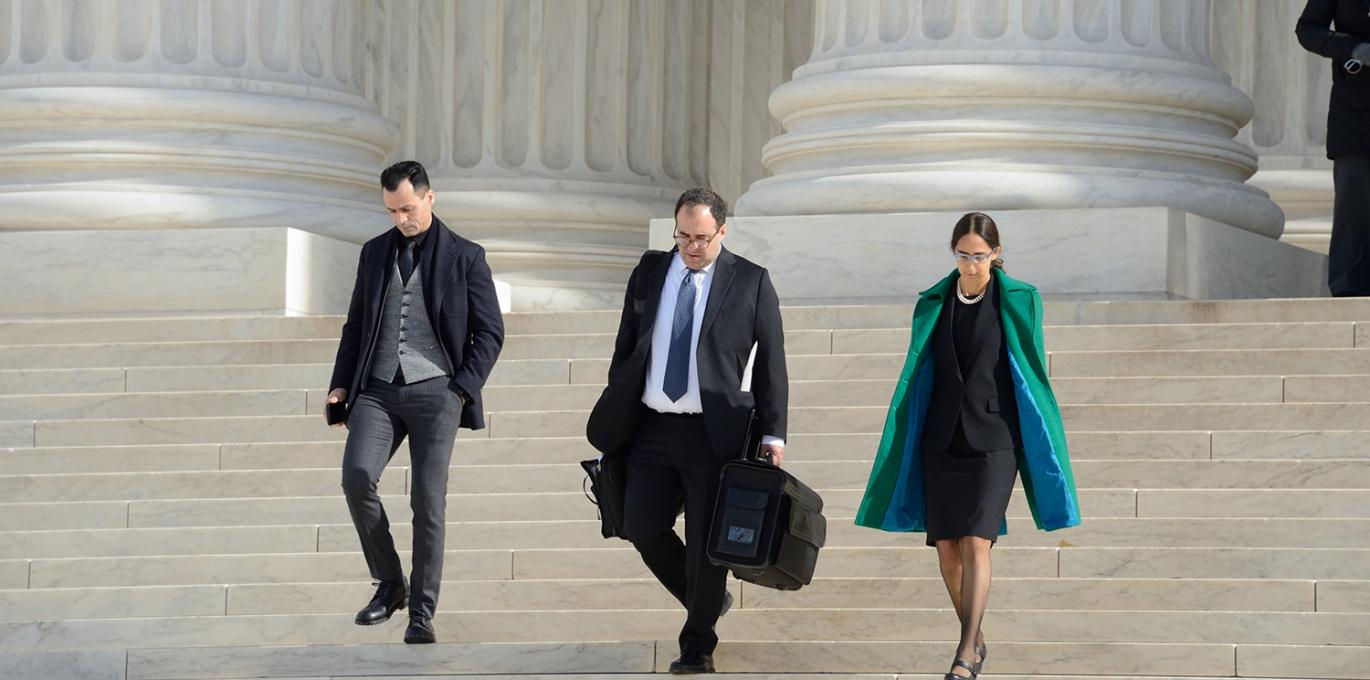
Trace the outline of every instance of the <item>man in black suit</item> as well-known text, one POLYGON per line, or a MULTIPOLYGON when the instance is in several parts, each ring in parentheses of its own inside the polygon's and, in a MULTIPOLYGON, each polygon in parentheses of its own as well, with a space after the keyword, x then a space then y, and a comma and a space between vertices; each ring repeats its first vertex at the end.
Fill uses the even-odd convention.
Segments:
POLYGON ((408 604, 411 620, 403 638, 406 643, 434 643, 433 621, 442 574, 448 470, 457 428, 483 429, 481 390, 501 350, 504 334, 501 312, 483 248, 451 232, 432 212, 435 197, 423 166, 411 160, 388 167, 381 175, 383 198, 396 226, 363 245, 347 320, 343 328, 327 400, 328 404, 346 403, 348 435, 342 466, 342 485, 372 578, 379 583, 373 599, 356 616, 357 625, 379 625, 408 604), (376 486, 387 463, 406 436, 410 441, 413 524, 413 570, 409 590, 376 486))
POLYGON ((740 456, 753 408, 763 437, 763 449, 777 466, 783 460, 788 389, 778 297, 765 269, 724 249, 727 209, 723 199, 708 189, 689 189, 678 199, 675 212, 677 248, 668 253, 648 253, 630 278, 609 373, 609 384, 586 424, 590 443, 609 456, 627 455, 623 530, 654 575, 687 609, 687 618, 679 637, 681 657, 669 666, 672 674, 713 672, 712 654, 719 640, 713 626, 732 601, 726 590, 726 569, 710 564, 704 552, 723 462, 740 456), (685 543, 672 531, 682 499, 685 513, 685 543), (742 382, 752 349, 756 348, 749 392, 742 382))

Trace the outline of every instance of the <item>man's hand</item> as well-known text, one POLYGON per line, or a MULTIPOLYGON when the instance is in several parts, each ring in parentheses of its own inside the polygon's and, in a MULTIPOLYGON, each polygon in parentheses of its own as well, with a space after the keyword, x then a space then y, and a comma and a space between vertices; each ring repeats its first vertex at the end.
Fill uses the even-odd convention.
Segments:
MULTIPOLYGON (((326 400, 326 404, 333 404, 342 402, 346 400, 348 393, 347 388, 336 388, 329 393, 326 400)), ((333 427, 342 427, 346 424, 341 422, 332 424, 333 427)))
POLYGON ((778 467, 782 464, 784 456, 784 447, 774 444, 763 444, 761 447, 761 456, 769 456, 770 463, 778 467))

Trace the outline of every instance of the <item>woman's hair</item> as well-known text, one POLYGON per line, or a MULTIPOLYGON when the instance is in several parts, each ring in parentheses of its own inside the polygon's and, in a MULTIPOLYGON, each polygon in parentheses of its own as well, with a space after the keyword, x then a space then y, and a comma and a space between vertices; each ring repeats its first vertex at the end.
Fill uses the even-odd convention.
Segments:
MULTIPOLYGON (((990 246, 991 250, 1000 248, 999 233, 996 225, 992 218, 986 214, 978 212, 972 212, 966 214, 958 220, 954 228, 951 239, 951 248, 954 252, 957 244, 963 237, 969 234, 974 234, 980 237, 990 246)), ((1001 257, 997 257, 991 263, 993 267, 1004 269, 1004 263, 1001 257)))

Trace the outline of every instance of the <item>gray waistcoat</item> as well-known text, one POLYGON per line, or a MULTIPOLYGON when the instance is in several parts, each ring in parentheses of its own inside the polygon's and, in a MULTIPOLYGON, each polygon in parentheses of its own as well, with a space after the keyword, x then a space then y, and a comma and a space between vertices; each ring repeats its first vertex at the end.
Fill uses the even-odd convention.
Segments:
POLYGON ((413 383, 441 376, 451 376, 451 370, 446 357, 439 346, 438 339, 428 316, 423 290, 421 270, 416 267, 407 285, 403 285, 397 264, 392 269, 386 295, 382 305, 382 313, 371 377, 388 382, 394 379, 397 369, 402 368, 405 383, 413 383))

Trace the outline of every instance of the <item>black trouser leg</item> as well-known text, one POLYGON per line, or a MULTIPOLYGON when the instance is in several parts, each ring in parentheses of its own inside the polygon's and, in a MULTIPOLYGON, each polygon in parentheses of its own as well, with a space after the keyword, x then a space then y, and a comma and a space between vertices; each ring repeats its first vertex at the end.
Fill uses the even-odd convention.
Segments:
POLYGON ((1342 157, 1334 160, 1334 180, 1335 190, 1333 224, 1329 250, 1329 288, 1334 296, 1370 296, 1370 157, 1342 157))
POLYGON ((687 609, 687 618, 679 638, 680 649, 711 654, 719 641, 714 630, 723 601, 727 571, 708 562, 704 551, 715 502, 721 465, 708 442, 702 418, 677 417, 648 414, 638 431, 633 450, 629 454, 625 495, 625 530, 651 572, 687 609), (684 496, 686 540, 683 544, 673 531, 679 499, 684 496))
POLYGON ((385 467, 407 434, 404 422, 391 412, 397 392, 391 385, 381 383, 367 388, 355 399, 348 418, 348 433, 342 465, 342 485, 350 513, 372 578, 382 582, 402 580, 404 572, 391 535, 389 521, 376 488, 385 467))

